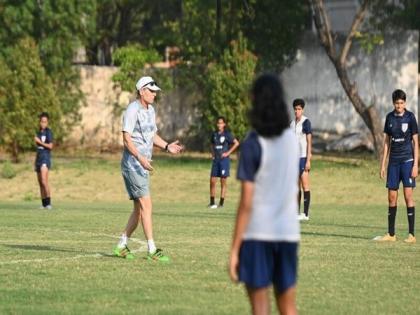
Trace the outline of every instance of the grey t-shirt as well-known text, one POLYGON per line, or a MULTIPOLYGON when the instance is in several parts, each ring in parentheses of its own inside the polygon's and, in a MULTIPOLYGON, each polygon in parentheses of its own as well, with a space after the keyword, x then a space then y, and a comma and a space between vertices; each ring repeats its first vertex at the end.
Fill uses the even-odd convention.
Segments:
MULTIPOLYGON (((155 136, 157 129, 155 119, 155 111, 152 105, 149 105, 147 109, 143 107, 141 103, 137 100, 129 104, 123 115, 122 131, 130 134, 132 140, 140 155, 144 156, 148 159, 151 159, 152 155, 154 134, 155 136)), ((121 169, 124 171, 139 171, 143 174, 147 174, 149 172, 143 168, 135 156, 133 156, 125 147, 121 163, 121 169)))

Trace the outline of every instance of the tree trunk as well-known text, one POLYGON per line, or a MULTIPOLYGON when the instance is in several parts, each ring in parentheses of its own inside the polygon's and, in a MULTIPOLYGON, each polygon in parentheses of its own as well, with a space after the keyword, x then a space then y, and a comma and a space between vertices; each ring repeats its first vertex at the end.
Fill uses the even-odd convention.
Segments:
POLYGON ((218 50, 218 54, 221 55, 223 51, 223 49, 221 46, 221 29, 222 11, 222 7, 221 0, 217 0, 216 3, 216 27, 215 38, 216 46, 218 50))
POLYGON ((383 142, 384 138, 383 131, 383 127, 381 124, 381 119, 379 113, 374 104, 367 106, 360 96, 358 92, 357 87, 355 83, 350 83, 346 67, 342 65, 335 61, 334 64, 336 71, 344 90, 356 111, 361 117, 371 133, 374 143, 374 147, 376 152, 378 156, 382 153, 383 149, 383 142))
POLYGON ((12 160, 14 163, 18 163, 19 161, 19 148, 18 144, 16 140, 15 139, 11 145, 12 160))
POLYGON ((353 106, 362 119, 372 135, 375 149, 378 156, 382 155, 383 147, 383 139, 384 139, 380 116, 374 104, 367 106, 360 96, 357 89, 356 83, 351 83, 348 74, 346 64, 348 53, 351 47, 353 38, 358 28, 361 24, 367 11, 369 0, 364 0, 355 16, 350 30, 346 37, 343 47, 337 52, 336 38, 331 31, 331 24, 322 0, 310 0, 314 11, 314 20, 320 42, 334 66, 336 70, 339 79, 345 92, 353 106))

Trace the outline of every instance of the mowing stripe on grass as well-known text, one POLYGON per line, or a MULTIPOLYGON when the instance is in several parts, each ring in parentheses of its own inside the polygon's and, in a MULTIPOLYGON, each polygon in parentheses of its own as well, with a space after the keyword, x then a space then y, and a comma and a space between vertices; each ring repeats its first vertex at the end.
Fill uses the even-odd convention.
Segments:
MULTIPOLYGON (((85 258, 100 258, 113 256, 114 255, 103 253, 96 253, 94 254, 80 254, 75 256, 69 257, 64 257, 66 258, 61 257, 30 259, 25 259, 4 261, 0 261, 0 265, 4 265, 26 263, 41 263, 55 261, 71 260, 75 260, 85 258)), ((105 234, 103 233, 95 233, 83 231, 69 231, 54 229, 48 229, 46 230, 51 231, 65 233, 72 233, 87 234, 91 236, 97 236, 113 238, 119 239, 119 236, 105 234)), ((134 238, 130 238, 130 241, 140 245, 138 249, 130 251, 133 253, 137 253, 142 252, 147 250, 147 242, 134 238)), ((3 240, 0 240, 1 244, 4 245, 3 240)))

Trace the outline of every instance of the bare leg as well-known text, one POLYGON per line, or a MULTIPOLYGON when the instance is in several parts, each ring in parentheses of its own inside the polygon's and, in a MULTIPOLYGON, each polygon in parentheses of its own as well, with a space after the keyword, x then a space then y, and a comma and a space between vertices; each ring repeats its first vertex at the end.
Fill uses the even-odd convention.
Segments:
POLYGON ((407 207, 414 207, 415 205, 413 198, 413 188, 411 187, 404 187, 404 194, 405 202, 407 207))
POLYGON ((297 310, 295 301, 296 297, 296 287, 294 286, 290 288, 281 293, 277 293, 277 291, 275 292, 276 300, 277 307, 280 314, 285 315, 295 315, 297 314, 297 310))
POLYGON ((128 237, 130 237, 137 227, 140 219, 140 214, 139 201, 137 200, 133 200, 133 205, 134 207, 132 212, 127 223, 125 230, 125 231, 122 232, 128 237))
POLYGON ((43 166, 42 166, 39 173, 38 173, 41 178, 41 184, 43 192, 43 195, 41 191, 42 198, 46 198, 50 197, 50 192, 48 180, 48 169, 45 165, 43 166))
POLYGON ((150 196, 145 196, 135 200, 133 200, 134 208, 131 214, 127 224, 126 229, 122 232, 128 237, 130 237, 137 227, 140 220, 141 220, 144 234, 147 240, 153 240, 152 217, 152 204, 150 196))
POLYGON ((41 172, 37 172, 37 177, 39 185, 40 190, 40 194, 41 198, 42 199, 46 198, 45 193, 45 192, 42 182, 41 172))
POLYGON ((269 287, 256 289, 247 287, 247 291, 252 308, 252 314, 255 315, 265 315, 270 314, 270 304, 268 292, 268 288, 269 287))
POLYGON ((395 207, 397 206, 398 194, 398 190, 390 190, 389 188, 388 193, 389 208, 390 207, 395 207))
POLYGON ((300 180, 303 191, 308 191, 310 190, 309 173, 310 172, 305 171, 302 173, 302 177, 301 175, 300 180))
POLYGON ((298 183, 297 182, 298 186, 298 192, 297 196, 298 210, 298 214, 300 215, 301 194, 301 180, 299 176, 298 183))
POLYGON ((214 199, 216 192, 216 186, 217 178, 215 177, 211 177, 210 180, 210 197, 213 197, 214 199))
POLYGON ((221 198, 225 198, 225 196, 227 188, 227 177, 221 177, 220 181, 221 183, 221 198))
POLYGON ((139 198, 140 215, 142 223, 144 235, 145 235, 146 240, 153 240, 153 236, 152 217, 152 201, 150 196, 151 195, 139 198))

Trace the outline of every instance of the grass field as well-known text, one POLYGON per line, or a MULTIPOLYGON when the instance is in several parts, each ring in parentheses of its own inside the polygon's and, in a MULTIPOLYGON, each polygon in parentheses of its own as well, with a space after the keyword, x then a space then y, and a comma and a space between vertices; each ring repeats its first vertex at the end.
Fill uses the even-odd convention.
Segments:
MULTIPOLYGON (((130 213, 131 203, 127 200, 119 170, 119 155, 100 158, 55 158, 51 181, 54 211, 39 210, 38 189, 30 161, 13 166, 18 174, 12 179, 0 179, 0 314, 247 314, 250 310, 242 285, 230 284, 226 268, 239 186, 233 176, 230 180, 226 205, 224 209, 210 210, 205 207, 208 202, 208 179, 210 162, 202 158, 175 158, 155 157, 152 184, 154 215, 155 240, 171 257, 171 264, 158 264, 145 260, 145 243, 140 228, 130 246, 137 252, 137 260, 129 261, 112 257, 111 251, 130 213)), ((420 314, 420 245, 406 245, 401 241, 406 235, 407 223, 405 206, 400 199, 397 221, 397 235, 400 239, 394 244, 378 244, 371 241, 372 237, 385 233, 387 206, 385 184, 378 179, 378 163, 369 157, 353 158, 334 158, 317 156, 312 165, 312 206, 311 220, 302 224, 297 302, 300 314, 420 314)), ((415 199, 420 202, 420 196, 416 190, 415 199)))

